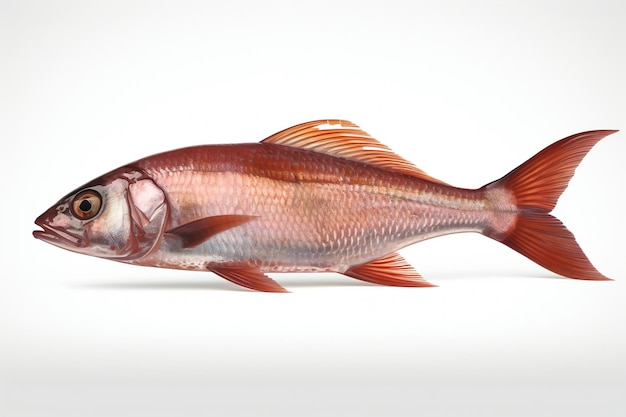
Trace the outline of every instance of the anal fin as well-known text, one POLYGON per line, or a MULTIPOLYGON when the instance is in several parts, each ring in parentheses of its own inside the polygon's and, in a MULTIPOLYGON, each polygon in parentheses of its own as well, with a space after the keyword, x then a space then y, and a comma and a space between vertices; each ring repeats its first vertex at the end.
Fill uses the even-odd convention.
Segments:
POLYGON ((402 256, 397 253, 393 253, 365 264, 354 266, 347 270, 344 275, 368 282, 381 285, 407 287, 430 287, 435 286, 424 279, 402 256))
POLYGON ((257 267, 250 266, 245 264, 221 264, 219 265, 209 265, 208 270, 233 283, 253 290, 265 292, 289 292, 275 281, 266 275, 257 267))

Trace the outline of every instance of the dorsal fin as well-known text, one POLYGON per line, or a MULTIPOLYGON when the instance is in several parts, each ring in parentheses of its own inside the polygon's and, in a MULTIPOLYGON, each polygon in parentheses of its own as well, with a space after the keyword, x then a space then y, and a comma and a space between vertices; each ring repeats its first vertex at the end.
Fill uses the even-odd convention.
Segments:
POLYGON ((266 138, 262 142, 306 149, 372 165, 391 171, 442 184, 445 183, 428 175, 413 164, 396 154, 388 147, 377 140, 350 121, 329 119, 313 121, 297 125, 279 132, 266 138))

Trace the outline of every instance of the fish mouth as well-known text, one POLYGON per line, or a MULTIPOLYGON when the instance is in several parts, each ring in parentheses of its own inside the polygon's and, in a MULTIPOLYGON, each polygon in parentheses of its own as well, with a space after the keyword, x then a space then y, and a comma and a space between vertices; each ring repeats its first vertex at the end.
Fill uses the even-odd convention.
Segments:
POLYGON ((36 219, 35 224, 44 230, 37 230, 33 231, 33 237, 54 245, 66 248, 79 248, 84 247, 85 240, 82 236, 62 230, 57 229, 50 226, 40 219, 36 219))

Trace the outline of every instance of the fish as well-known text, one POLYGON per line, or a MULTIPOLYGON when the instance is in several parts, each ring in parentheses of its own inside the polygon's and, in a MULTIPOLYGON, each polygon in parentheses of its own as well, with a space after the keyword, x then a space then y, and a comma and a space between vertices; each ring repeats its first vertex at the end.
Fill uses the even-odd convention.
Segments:
POLYGON ((457 188, 429 175, 348 120, 328 119, 302 123, 274 134, 257 143, 191 146, 153 155, 117 168, 67 194, 34 221, 40 229, 33 232, 34 237, 66 250, 135 265, 177 269, 208 271, 248 289, 266 292, 288 292, 267 274, 286 272, 332 272, 375 284, 404 287, 434 287, 398 253, 399 249, 425 240, 454 233, 475 232, 500 242, 557 275, 582 280, 610 280, 591 264, 572 233, 551 213, 582 159, 598 141, 617 130, 598 130, 579 133, 553 143, 503 177, 477 189, 457 188))

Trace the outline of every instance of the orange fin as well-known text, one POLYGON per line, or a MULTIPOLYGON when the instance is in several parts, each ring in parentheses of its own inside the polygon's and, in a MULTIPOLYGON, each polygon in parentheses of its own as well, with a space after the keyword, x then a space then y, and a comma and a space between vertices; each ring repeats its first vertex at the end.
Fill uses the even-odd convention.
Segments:
POLYGON ((549 146, 501 179, 486 186, 482 189, 504 189, 513 195, 518 211, 514 225, 507 232, 487 230, 486 235, 505 244, 542 266, 556 273, 570 278, 592 280, 609 280, 593 266, 576 241, 574 235, 556 218, 548 213, 554 208, 560 196, 567 186, 576 168, 584 157, 599 140, 616 131, 612 130, 599 130, 576 134, 561 140, 549 146))
POLYGON ((344 275, 372 283, 381 285, 407 287, 429 287, 436 286, 426 281, 400 254, 393 253, 384 257, 365 264, 351 267, 344 274, 344 275))
POLYGON ((319 120, 297 125, 277 133, 263 140, 262 142, 301 148, 376 166, 383 169, 412 176, 432 182, 443 184, 445 183, 428 175, 413 164, 393 152, 390 148, 376 140, 353 123, 345 120, 332 120, 319 120))
POLYGON ((550 211, 555 207, 559 197, 567 187, 570 180, 579 164, 595 144, 605 137, 618 131, 616 130, 598 130, 575 134, 552 144, 541 151, 497 182, 515 193, 516 200, 519 207, 532 207, 550 211))
POLYGON ((165 236, 174 236, 180 240, 183 248, 192 248, 201 244, 213 236, 234 227, 241 225, 257 218, 257 216, 239 215, 218 215, 204 218, 187 223, 167 231, 165 236))
POLYGON ((221 265, 211 266, 207 267, 210 271, 233 283, 250 289, 265 292, 288 292, 288 291, 271 278, 266 275, 257 267, 253 267, 248 265, 234 264, 221 265))
POLYGON ((545 268, 560 275, 570 278, 588 280, 610 280, 596 269, 591 263, 578 244, 573 234, 565 227, 561 221, 549 214, 530 211, 519 213, 514 230, 510 234, 500 241, 545 268))

